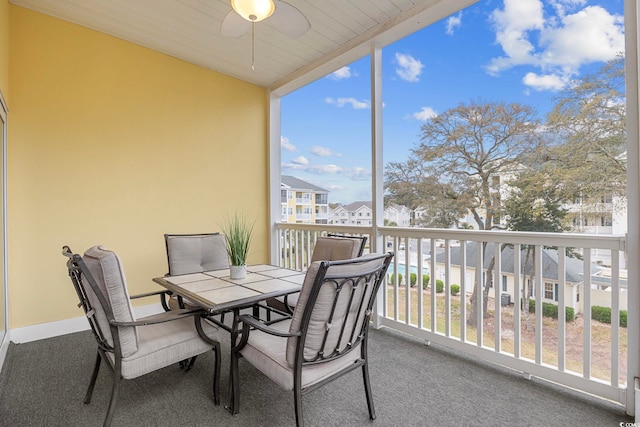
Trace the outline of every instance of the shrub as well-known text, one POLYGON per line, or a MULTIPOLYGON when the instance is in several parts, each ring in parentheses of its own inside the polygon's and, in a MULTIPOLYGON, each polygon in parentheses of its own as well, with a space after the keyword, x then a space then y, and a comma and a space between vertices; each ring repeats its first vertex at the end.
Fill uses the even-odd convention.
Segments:
POLYGON ((458 295, 460 291, 460 286, 455 284, 452 284, 450 290, 451 295, 458 295))
MULTIPOLYGON (((542 312, 543 316, 558 319, 558 306, 554 304, 548 303, 543 302, 543 308, 542 312)), ((565 307, 565 321, 571 321, 575 320, 575 312, 573 308, 569 307, 565 307)), ((529 312, 534 314, 535 310, 535 300, 531 299, 529 301, 529 312)))
POLYGON ((415 273, 410 273, 410 285, 411 287, 415 287, 417 282, 417 274, 415 273))
MULTIPOLYGON (((390 275, 389 282, 390 284, 395 285, 396 283, 396 278, 394 274, 393 273, 390 275)), ((397 278, 398 280, 398 285, 402 285, 403 283, 403 277, 402 273, 399 273, 397 278)))
MULTIPOLYGON (((604 323, 611 323, 611 308, 607 307, 597 306, 593 306, 591 312, 591 319, 604 323)), ((620 316, 619 323, 621 327, 627 327, 627 310, 620 310, 620 316)))
POLYGON ((430 279, 429 275, 426 275, 426 274, 422 276, 422 285, 423 289, 426 289, 428 287, 430 279))
POLYGON ((444 283, 442 280, 438 279, 436 281, 436 292, 438 293, 442 293, 444 290, 444 283))

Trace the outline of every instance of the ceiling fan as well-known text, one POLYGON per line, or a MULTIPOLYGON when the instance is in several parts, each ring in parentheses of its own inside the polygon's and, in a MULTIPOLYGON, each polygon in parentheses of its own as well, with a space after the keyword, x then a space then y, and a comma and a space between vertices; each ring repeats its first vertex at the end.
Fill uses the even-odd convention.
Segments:
POLYGON ((253 27, 253 24, 266 19, 265 24, 269 25, 288 36, 295 38, 302 36, 309 30, 310 24, 308 20, 302 12, 293 6, 286 2, 278 0, 231 0, 231 5, 233 9, 227 14, 223 21, 221 28, 222 35, 226 37, 240 37, 253 27))

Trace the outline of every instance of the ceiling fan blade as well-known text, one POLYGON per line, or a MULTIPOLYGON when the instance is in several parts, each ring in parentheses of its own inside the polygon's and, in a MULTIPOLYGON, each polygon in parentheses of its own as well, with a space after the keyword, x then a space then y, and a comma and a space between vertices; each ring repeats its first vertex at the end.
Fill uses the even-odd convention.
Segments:
POLYGON ((278 0, 274 0, 275 6, 275 10, 272 16, 264 21, 286 35, 295 38, 302 36, 310 29, 310 23, 304 14, 298 9, 286 2, 278 0))
POLYGON ((226 37, 239 37, 246 33, 251 27, 251 22, 246 20, 232 9, 226 16, 223 21, 221 27, 221 34, 226 37))

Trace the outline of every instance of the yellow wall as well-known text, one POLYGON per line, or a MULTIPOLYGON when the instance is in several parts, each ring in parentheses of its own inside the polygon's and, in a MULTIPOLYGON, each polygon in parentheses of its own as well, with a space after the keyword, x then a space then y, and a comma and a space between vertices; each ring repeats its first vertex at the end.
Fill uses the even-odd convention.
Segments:
POLYGON ((9 4, 8 0, 0 0, 0 92, 2 92, 7 102, 9 94, 8 93, 9 79, 8 75, 9 71, 8 67, 9 57, 9 4))
POLYGON ((258 220, 248 262, 267 262, 267 182, 266 95, 263 89, 82 27, 12 5, 10 9, 10 34, 11 54, 9 68, 11 90, 8 167, 10 327, 14 328, 81 316, 60 249, 66 243, 77 253, 97 243, 114 250, 122 257, 132 294, 156 288, 151 279, 167 271, 163 233, 216 232, 229 212, 239 210, 258 220))

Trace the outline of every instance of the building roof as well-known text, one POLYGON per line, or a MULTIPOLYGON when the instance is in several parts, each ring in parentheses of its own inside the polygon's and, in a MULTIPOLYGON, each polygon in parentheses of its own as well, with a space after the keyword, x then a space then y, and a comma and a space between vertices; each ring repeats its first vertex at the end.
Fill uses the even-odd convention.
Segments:
MULTIPOLYGON (((558 254, 556 249, 542 249, 542 258, 543 279, 558 280, 558 254)), ((566 282, 575 284, 584 282, 583 267, 583 261, 577 258, 567 256, 565 260, 566 278, 566 282)), ((502 250, 501 265, 502 272, 513 273, 514 259, 514 251, 512 246, 507 246, 502 250)), ((610 286, 611 282, 610 278, 602 276, 598 274, 603 268, 593 263, 590 268, 591 274, 591 284, 610 286)), ((466 252, 467 266, 471 268, 475 267, 476 263, 478 243, 469 241, 466 245, 466 252)), ((494 253, 494 243, 488 242, 484 255, 483 266, 485 270, 488 266, 494 253)), ((460 265, 460 247, 451 247, 451 265, 460 265)), ((436 262, 441 263, 445 263, 445 257, 444 250, 441 249, 436 252, 436 262)), ((533 262, 533 255, 531 254, 527 261, 526 269, 527 275, 531 274, 533 262)), ((521 265, 525 265, 526 253, 526 249, 521 250, 521 265)), ((627 280, 621 278, 619 283, 623 286, 627 286, 627 280)))
POLYGON ((344 206, 344 207, 347 211, 352 212, 357 210, 363 207, 363 206, 369 208, 367 209, 372 209, 372 202, 370 201, 356 201, 344 206))
POLYGON ((317 186, 295 177, 285 175, 281 175, 281 185, 288 188, 298 190, 309 190, 318 193, 328 193, 329 191, 317 186))

